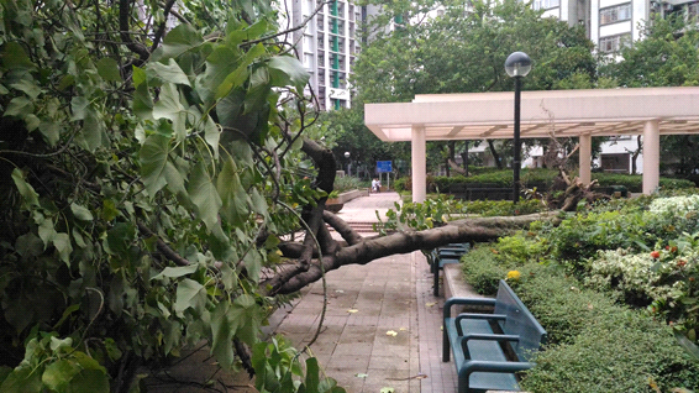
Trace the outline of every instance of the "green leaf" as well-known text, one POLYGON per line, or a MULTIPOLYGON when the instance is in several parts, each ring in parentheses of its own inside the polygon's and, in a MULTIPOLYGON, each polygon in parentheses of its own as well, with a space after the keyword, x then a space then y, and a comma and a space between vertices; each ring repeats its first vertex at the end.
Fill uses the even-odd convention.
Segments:
POLYGON ((69 235, 66 233, 62 232, 56 234, 53 239, 54 246, 59 253, 60 258, 67 264, 71 263, 70 262, 70 255, 73 251, 69 235))
POLYGON ((173 83, 166 83, 161 88, 158 102, 153 107, 152 115, 154 119, 159 119, 164 118, 176 122, 178 119, 178 114, 185 109, 180 102, 178 89, 173 83))
POLYGON ((92 213, 88 209, 83 206, 72 203, 70 207, 72 212, 74 216, 80 220, 85 221, 92 221, 93 217, 92 213))
POLYGON ((198 270, 198 264, 192 264, 188 266, 176 267, 167 267, 159 274, 150 279, 153 280, 159 279, 165 277, 174 278, 178 278, 187 275, 192 274, 198 270))
POLYGON ((310 76, 303 65, 297 58, 289 56, 275 56, 269 60, 268 65, 272 86, 283 87, 290 84, 294 86, 299 93, 303 92, 306 84, 309 82, 310 76))
POLYGON ((252 206, 255 212, 265 217, 269 216, 268 215, 268 206, 265 197, 261 195, 257 188, 253 188, 251 194, 252 206))
POLYGON ((3 46, 2 61, 4 66, 8 69, 17 69, 21 70, 34 69, 36 68, 35 64, 32 62, 22 46, 16 42, 12 41, 10 42, 6 42, 3 46))
POLYGON ((23 96, 19 96, 12 99, 8 104, 3 115, 6 116, 10 116, 23 117, 30 113, 34 113, 34 107, 31 101, 27 98, 23 96))
POLYGON ((191 86, 189 79, 174 59, 170 58, 166 64, 158 62, 150 63, 147 69, 159 77, 162 81, 176 84, 180 84, 188 86, 191 86))
POLYGON ((21 170, 16 167, 13 171, 11 176, 19 192, 27 206, 39 206, 38 195, 31 185, 25 181, 25 177, 21 170))
POLYGON ((167 184, 168 189, 175 195, 186 195, 186 190, 184 184, 184 179, 182 175, 175 165, 169 161, 167 161, 164 169, 163 170, 163 174, 167 184))
POLYGON ((186 24, 181 24, 168 32, 163 41, 162 46, 155 51, 153 55, 153 59, 161 62, 169 58, 177 57, 178 56, 201 45, 204 41, 200 34, 192 27, 186 24))
POLYGON ((93 152, 103 144, 104 124, 101 118, 101 113, 91 108, 88 107, 82 127, 76 139, 79 145, 88 151, 93 152))
POLYGON ((10 373, 0 386, 0 392, 7 393, 42 393, 42 387, 41 376, 39 372, 35 372, 32 367, 23 367, 19 366, 11 373, 10 373))
POLYGON ((39 130, 51 147, 55 146, 59 139, 62 127, 60 123, 54 122, 42 121, 39 126, 39 130))
POLYGON ((306 359, 306 376, 304 384, 307 392, 319 392, 320 372, 317 359, 313 357, 306 359))
POLYGON ((141 164, 141 173, 142 179, 150 196, 153 197, 166 183, 166 178, 164 175, 165 168, 168 161, 169 148, 170 138, 157 134, 148 136, 140 151, 139 157, 141 164))
POLYGON ((103 57, 98 61, 96 65, 99 75, 105 80, 109 82, 121 82, 121 76, 118 63, 113 58, 107 57, 103 57))
POLYGON ((147 81, 147 74, 145 70, 141 68, 134 66, 133 65, 132 72, 132 79, 135 87, 138 87, 143 83, 147 81))
POLYGON ((180 316, 187 309, 191 308, 200 313, 203 311, 206 300, 206 290, 199 282, 186 278, 179 282, 176 291, 176 301, 174 305, 174 309, 180 316))
POLYGON ((232 340, 235 333, 235 326, 231 321, 227 311, 230 309, 230 303, 226 301, 220 301, 216 306, 211 317, 212 340, 211 347, 211 353, 215 356, 217 361, 223 368, 228 369, 233 366, 234 358, 234 353, 232 340))
POLYGON ((200 76, 197 81, 197 92, 207 106, 213 104, 216 99, 216 92, 220 90, 223 82, 226 78, 238 68, 238 60, 240 57, 240 52, 229 47, 225 46, 217 46, 214 50, 206 59, 206 69, 203 75, 200 76))
POLYGON ((57 233, 54 227, 53 221, 49 218, 45 218, 41 223, 38 228, 38 234, 45 246, 47 246, 52 243, 57 233))
POLYGON ((109 379, 105 371, 93 369, 85 369, 76 375, 71 381, 65 393, 110 393, 109 379))
POLYGON ((85 119, 88 106, 89 108, 89 101, 85 97, 81 96, 74 96, 71 101, 71 110, 73 114, 72 120, 76 121, 85 119))
POLYGON ((192 202, 195 206, 199 217, 205 224, 210 231, 218 222, 218 215, 222 202, 217 190, 208 172, 204 163, 200 162, 196 166, 190 178, 188 193, 192 202))
POLYGON ((265 54, 265 49, 261 42, 250 49, 241 60, 240 64, 238 66, 234 71, 227 75, 225 79, 221 82, 216 91, 215 99, 219 99, 228 95, 233 88, 243 85, 247 78, 249 65, 253 63, 255 59, 265 54))
POLYGON ((0 366, 0 387, 4 381, 10 374, 13 371, 12 368, 5 366, 0 366))
POLYGON ((25 79, 23 79, 18 82, 10 85, 10 87, 23 92, 33 100, 37 98, 42 92, 39 86, 25 79))
POLYGON ((64 391, 71 379, 80 372, 80 368, 72 361, 61 359, 47 366, 42 375, 41 379, 45 386, 54 391, 64 391))
POLYGON ((245 294, 236 298, 231 309, 228 313, 236 331, 236 336, 249 345, 254 345, 258 340, 258 335, 261 323, 264 317, 264 311, 256 304, 255 299, 252 295, 245 294))
POLYGON ((205 139, 207 143, 213 150, 215 159, 219 159, 219 148, 220 138, 221 132, 218 126, 209 115, 208 117, 207 115, 205 125, 205 139))
POLYGON ((142 83, 136 87, 133 97, 132 107, 135 115, 142 120, 152 120, 153 116, 152 117, 153 104, 152 99, 148 90, 148 87, 146 83, 142 83))
POLYGON ((241 184, 235 161, 230 157, 223 162, 223 166, 218 175, 217 182, 217 189, 222 201, 222 206, 221 213, 224 219, 234 225, 240 225, 250 212, 246 202, 248 198, 247 193, 241 184))

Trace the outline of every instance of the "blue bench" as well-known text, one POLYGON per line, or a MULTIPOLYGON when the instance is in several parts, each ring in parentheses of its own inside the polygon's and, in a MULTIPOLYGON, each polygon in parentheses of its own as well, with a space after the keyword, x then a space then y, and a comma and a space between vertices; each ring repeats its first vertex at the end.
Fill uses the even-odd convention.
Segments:
POLYGON ((483 392, 490 390, 520 391, 515 373, 533 367, 533 363, 529 362, 532 353, 539 350, 540 346, 546 343, 546 332, 503 279, 501 280, 496 298, 452 298, 446 301, 443 311, 443 362, 449 362, 451 347, 458 376, 458 393, 483 392), (453 318, 451 314, 451 308, 456 305, 479 306, 493 306, 495 311, 491 314, 475 314, 463 313, 453 318), (509 342, 517 358, 517 361, 509 361, 501 343, 509 342), (491 323, 498 326, 502 333, 493 331, 491 323))
POLYGON ((470 245, 467 243, 454 243, 440 247, 432 251, 431 256, 432 260, 431 263, 431 270, 434 281, 433 288, 435 298, 439 296, 439 272, 446 264, 459 263, 461 256, 468 252, 470 245))

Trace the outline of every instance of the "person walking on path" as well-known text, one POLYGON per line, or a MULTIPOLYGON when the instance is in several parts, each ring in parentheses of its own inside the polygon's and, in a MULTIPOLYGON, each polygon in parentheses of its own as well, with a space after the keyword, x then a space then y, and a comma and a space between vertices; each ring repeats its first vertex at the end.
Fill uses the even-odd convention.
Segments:
POLYGON ((372 181, 371 188, 372 186, 372 192, 378 193, 380 190, 381 185, 379 180, 376 178, 375 177, 372 181))

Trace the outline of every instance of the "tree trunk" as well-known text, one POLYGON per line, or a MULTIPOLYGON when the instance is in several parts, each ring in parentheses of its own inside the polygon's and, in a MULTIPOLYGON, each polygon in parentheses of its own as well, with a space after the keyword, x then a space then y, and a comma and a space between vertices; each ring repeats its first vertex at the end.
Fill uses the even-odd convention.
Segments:
MULTIPOLYGON (((290 294, 320 279, 324 273, 351 264, 366 264, 376 259, 396 254, 404 254, 419 250, 430 249, 456 242, 488 242, 525 228, 534 221, 547 220, 557 220, 555 212, 511 217, 496 217, 458 220, 451 222, 444 226, 422 231, 398 231, 385 236, 364 238, 353 230, 343 221, 330 212, 325 211, 323 217, 326 223, 335 228, 345 239, 346 245, 326 237, 322 240, 336 242, 334 252, 324 254, 321 260, 314 259, 310 265, 301 267, 302 261, 293 262, 279 267, 275 275, 261 282, 259 287, 263 293, 274 294, 290 294)), ((285 258, 297 258, 307 252, 307 246, 293 241, 278 245, 285 258)), ((313 253, 317 258, 318 252, 313 253)))
POLYGON ((465 148, 464 152, 461 153, 463 169, 464 169, 464 176, 468 176, 469 155, 469 146, 470 142, 466 140, 465 144, 465 148))
POLYGON ((492 140, 488 139, 487 141, 492 155, 496 163, 497 168, 499 169, 503 169, 503 165, 499 156, 496 150, 492 140))

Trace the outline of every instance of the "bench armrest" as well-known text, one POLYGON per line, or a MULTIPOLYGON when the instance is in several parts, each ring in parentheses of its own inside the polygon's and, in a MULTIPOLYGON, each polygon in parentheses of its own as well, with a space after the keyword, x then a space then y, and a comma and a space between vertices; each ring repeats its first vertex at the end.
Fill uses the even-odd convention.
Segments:
POLYGON ((512 373, 531 369, 536 364, 529 362, 505 362, 483 361, 467 361, 458 372, 460 381, 465 382, 467 392, 469 388, 469 378, 471 373, 476 372, 510 373, 512 373))
POLYGON ((496 303, 496 299, 488 298, 449 298, 445 303, 443 309, 443 319, 451 318, 451 307, 455 305, 464 305, 487 306, 494 306, 496 303))

